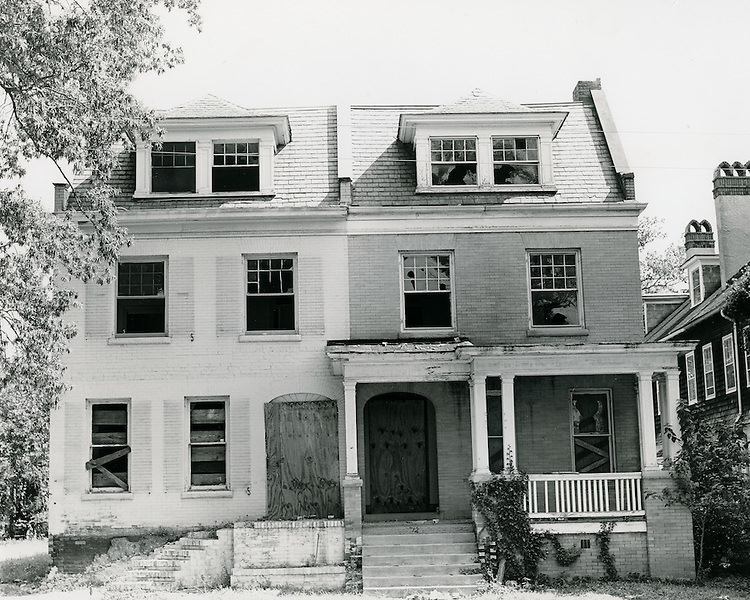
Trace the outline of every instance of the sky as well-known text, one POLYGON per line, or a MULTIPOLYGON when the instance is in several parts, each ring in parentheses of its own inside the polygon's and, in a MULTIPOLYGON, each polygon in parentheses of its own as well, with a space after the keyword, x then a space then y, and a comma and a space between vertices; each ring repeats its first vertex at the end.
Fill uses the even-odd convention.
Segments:
MULTIPOLYGON (((682 232, 690 219, 715 221, 712 192, 713 171, 721 161, 750 161, 750 76, 748 70, 750 3, 746 0, 522 0, 383 0, 364 2, 357 0, 202 0, 202 32, 189 28, 182 13, 170 13, 165 20, 167 37, 184 48, 185 64, 165 74, 141 76, 131 87, 136 96, 153 108, 169 108, 211 93, 249 108, 339 104, 442 104, 452 102, 477 88, 516 103, 569 101, 576 81, 600 78, 636 182, 637 201, 649 203, 644 214, 663 219, 668 241, 682 243, 682 232)), ((51 206, 51 181, 60 179, 33 169, 26 181, 31 192, 51 206)))

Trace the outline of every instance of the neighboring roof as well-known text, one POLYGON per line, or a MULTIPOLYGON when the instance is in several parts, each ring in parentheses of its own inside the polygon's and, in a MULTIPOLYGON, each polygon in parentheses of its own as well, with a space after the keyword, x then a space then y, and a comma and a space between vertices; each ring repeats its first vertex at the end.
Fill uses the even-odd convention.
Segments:
POLYGON ((245 108, 211 94, 209 94, 198 99, 189 102, 183 105, 178 106, 162 111, 157 111, 158 117, 162 119, 192 119, 215 118, 225 118, 255 116, 255 113, 245 108))
POLYGON ((452 114, 479 113, 500 113, 523 112, 529 112, 530 109, 521 105, 511 102, 505 100, 489 94, 479 89, 475 89, 469 94, 452 103, 436 107, 430 110, 431 113, 452 114))

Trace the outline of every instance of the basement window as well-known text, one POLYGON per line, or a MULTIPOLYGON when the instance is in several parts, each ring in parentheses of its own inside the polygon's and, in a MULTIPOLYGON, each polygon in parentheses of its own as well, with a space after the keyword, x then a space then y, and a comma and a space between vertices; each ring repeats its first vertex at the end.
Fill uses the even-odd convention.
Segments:
POLYGON ((215 399, 202 398, 198 399, 188 399, 189 419, 189 463, 190 467, 189 482, 189 488, 227 488, 227 409, 228 401, 224 399, 215 399))
POLYGON ((90 485, 92 490, 107 491, 129 491, 129 460, 128 456, 131 450, 128 441, 128 404, 117 402, 105 402, 91 404, 91 433, 90 460, 86 462, 86 467, 91 473, 90 485))

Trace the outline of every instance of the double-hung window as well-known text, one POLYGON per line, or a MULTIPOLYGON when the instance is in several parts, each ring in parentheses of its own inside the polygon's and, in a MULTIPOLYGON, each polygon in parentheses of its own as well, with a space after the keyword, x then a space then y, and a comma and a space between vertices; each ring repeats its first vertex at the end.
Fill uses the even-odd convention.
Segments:
POLYGON ((291 256, 282 257, 248 257, 246 261, 246 328, 247 332, 280 331, 292 332, 296 330, 295 315, 295 258, 291 256))
POLYGON ((226 398, 189 398, 187 402, 189 413, 189 488, 210 487, 227 488, 227 410, 228 402, 226 398))
POLYGON ((686 382, 688 401, 689 404, 693 404, 697 402, 697 388, 696 371, 695 356, 692 350, 685 355, 686 371, 686 382))
POLYGON ((521 184, 539 184, 539 137, 493 137, 492 141, 494 185, 521 184))
POLYGON ((404 329, 450 329, 454 328, 452 289, 452 253, 415 253, 409 252, 401 255, 402 311, 404 329))
POLYGON ((690 274, 690 287, 691 307, 701 303, 703 299, 703 291, 701 269, 699 268, 694 268, 690 274))
POLYGON ((260 191, 260 184, 259 143, 257 139, 252 141, 230 142, 214 142, 213 147, 212 192, 223 192, 260 191))
POLYGON ((466 138, 431 138, 430 143, 430 148, 432 179, 432 186, 455 185, 477 185, 477 159, 476 138, 470 137, 466 138))
POLYGON ((489 465, 490 471, 494 473, 502 473, 504 469, 504 452, 502 418, 502 402, 501 381, 501 377, 486 377, 486 399, 489 465))
POLYGON ((91 473, 90 485, 92 490, 129 491, 129 458, 130 448, 128 438, 128 402, 98 402, 91 404, 91 436, 90 459, 85 465, 91 473))
POLYGON ((580 292, 579 254, 574 251, 562 251, 560 252, 529 252, 528 258, 530 297, 530 323, 532 327, 550 327, 583 326, 580 292))
POLYGON ((710 343, 703 346, 702 351, 704 379, 705 393, 706 399, 711 399, 715 397, 716 393, 713 359, 712 346, 710 343))
POLYGON ((138 261, 121 261, 118 265, 116 311, 116 334, 121 335, 162 335, 166 333, 166 260, 140 260, 138 261))
POLYGON ((152 173, 151 188, 152 192, 191 193, 196 192, 196 142, 163 142, 152 146, 151 157, 152 173))
POLYGON ((722 337, 722 345, 724 364, 724 370, 726 389, 727 393, 736 391, 737 387, 737 381, 734 354, 734 346, 732 333, 722 337))

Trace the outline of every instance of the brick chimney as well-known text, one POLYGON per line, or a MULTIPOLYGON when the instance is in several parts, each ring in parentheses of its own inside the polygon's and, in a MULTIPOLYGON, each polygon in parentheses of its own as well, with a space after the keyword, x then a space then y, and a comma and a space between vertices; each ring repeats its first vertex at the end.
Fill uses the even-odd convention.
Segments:
POLYGON ((578 81, 573 91, 573 101, 578 102, 582 102, 591 104, 593 102, 591 94, 591 90, 601 90, 601 79, 599 78, 593 81, 578 81))
POLYGON ((691 302, 693 306, 702 302, 722 285, 719 261, 719 256, 716 252, 712 227, 707 220, 700 221, 692 220, 687 224, 684 233, 686 260, 683 266, 687 272, 691 302))
POLYGON ((721 271, 722 285, 740 270, 750 259, 750 192, 750 161, 744 164, 735 161, 731 166, 728 162, 721 163, 714 172, 713 191, 717 223, 717 233, 721 271))
POLYGON ((66 209, 67 205, 68 193, 68 183, 54 183, 54 212, 57 213, 62 212, 66 209))

